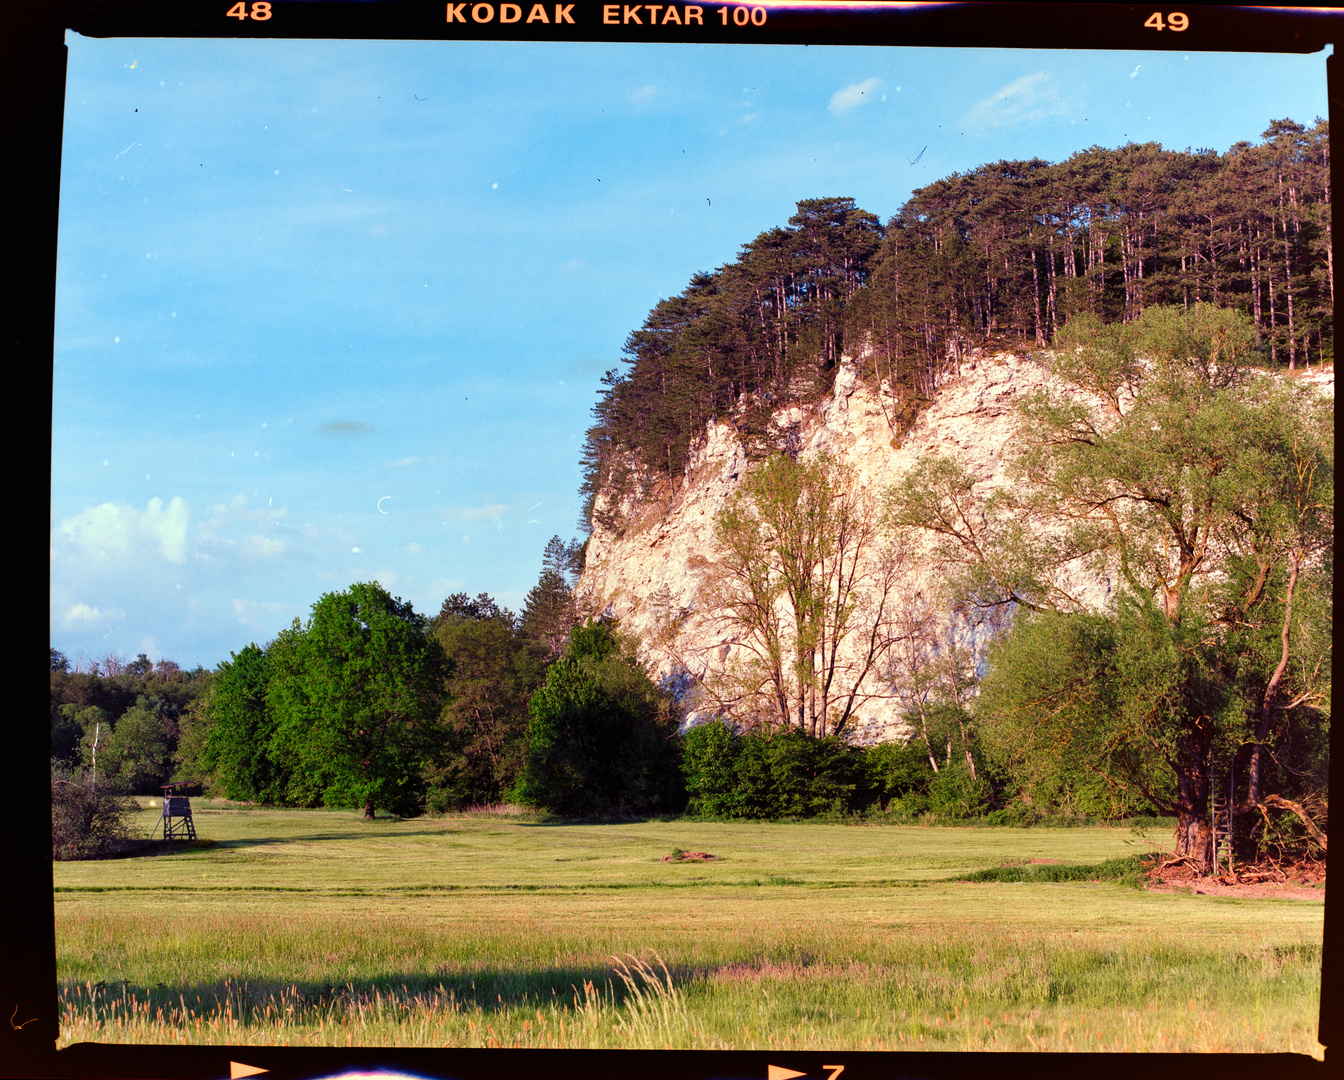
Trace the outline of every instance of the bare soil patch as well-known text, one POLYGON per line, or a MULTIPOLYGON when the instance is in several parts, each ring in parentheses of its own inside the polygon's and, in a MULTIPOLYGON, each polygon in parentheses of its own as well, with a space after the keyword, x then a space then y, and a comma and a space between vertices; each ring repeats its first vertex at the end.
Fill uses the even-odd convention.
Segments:
POLYGON ((715 855, 703 852, 688 852, 679 850, 667 855, 661 857, 660 861, 713 861, 717 859, 715 855))

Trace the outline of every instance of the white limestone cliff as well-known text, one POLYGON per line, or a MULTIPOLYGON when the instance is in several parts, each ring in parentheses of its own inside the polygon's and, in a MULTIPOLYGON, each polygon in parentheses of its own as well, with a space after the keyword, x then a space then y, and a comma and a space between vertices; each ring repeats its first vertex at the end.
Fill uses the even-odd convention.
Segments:
MULTIPOLYGON (((615 512, 624 525, 619 535, 595 522, 578 591, 582 610, 615 615, 622 630, 640 637, 645 662, 663 678, 677 676, 672 654, 701 657, 702 670, 728 655, 732 644, 700 614, 687 619, 667 650, 653 643, 661 615, 652 599, 661 592, 673 610, 701 611, 697 600, 707 572, 702 561, 713 556, 714 518, 746 473, 748 458, 732 422, 710 422, 672 496, 665 489, 636 489, 615 512)), ((958 374, 945 380, 909 430, 897 438, 887 421, 893 401, 859 375, 866 358, 846 357, 837 373, 832 393, 810 407, 794 406, 775 413, 776 429, 793 432, 801 461, 828 453, 874 496, 900 481, 922 456, 949 455, 983 482, 985 492, 1006 482, 1019 432, 1013 405, 1032 392, 1049 386, 1053 378, 1043 360, 1008 352, 989 354, 973 350, 963 358, 958 374)), ((861 712, 857 727, 886 737, 901 733, 903 709, 897 696, 874 675, 869 688, 876 696, 861 712)), ((1106 576, 1076 578, 1075 583, 1088 606, 1102 606, 1113 584, 1106 576)), ((904 588, 921 592, 929 587, 930 569, 917 563, 904 588)), ((1305 375, 1324 392, 1333 394, 1333 370, 1305 375)))

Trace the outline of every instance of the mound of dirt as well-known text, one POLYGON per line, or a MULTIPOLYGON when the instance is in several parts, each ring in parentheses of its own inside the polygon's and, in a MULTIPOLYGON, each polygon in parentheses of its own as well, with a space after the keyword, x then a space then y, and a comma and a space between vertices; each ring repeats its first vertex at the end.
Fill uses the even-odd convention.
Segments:
POLYGON ((1154 864, 1146 870, 1149 889, 1162 892, 1186 892, 1198 895, 1235 896, 1254 898, 1284 898, 1306 900, 1324 899, 1326 868, 1323 861, 1308 860, 1284 864, 1263 863, 1239 865, 1215 875, 1201 875, 1184 861, 1168 861, 1154 864))
POLYGON ((664 856, 659 861, 712 861, 718 859, 715 855, 703 852, 688 852, 679 850, 664 856))

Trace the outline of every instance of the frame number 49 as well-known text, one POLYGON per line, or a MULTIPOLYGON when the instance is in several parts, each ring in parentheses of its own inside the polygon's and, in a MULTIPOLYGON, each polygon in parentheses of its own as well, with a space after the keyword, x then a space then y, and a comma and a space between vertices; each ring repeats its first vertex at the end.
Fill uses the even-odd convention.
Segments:
POLYGON ((1173 12, 1168 14, 1164 23, 1162 12, 1155 12, 1143 23, 1144 27, 1159 30, 1170 29, 1178 32, 1186 30, 1189 26, 1189 17, 1183 12, 1173 12))

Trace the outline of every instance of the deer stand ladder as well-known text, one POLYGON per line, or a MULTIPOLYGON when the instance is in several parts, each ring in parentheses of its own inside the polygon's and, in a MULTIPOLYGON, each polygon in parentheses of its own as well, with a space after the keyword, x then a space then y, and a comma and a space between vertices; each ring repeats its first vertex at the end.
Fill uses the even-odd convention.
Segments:
POLYGON ((174 788, 182 785, 163 785, 163 810, 160 820, 150 834, 151 839, 161 825, 163 830, 163 839, 167 840, 170 848, 173 838, 197 840, 189 797, 182 795, 175 795, 171 793, 174 788))

